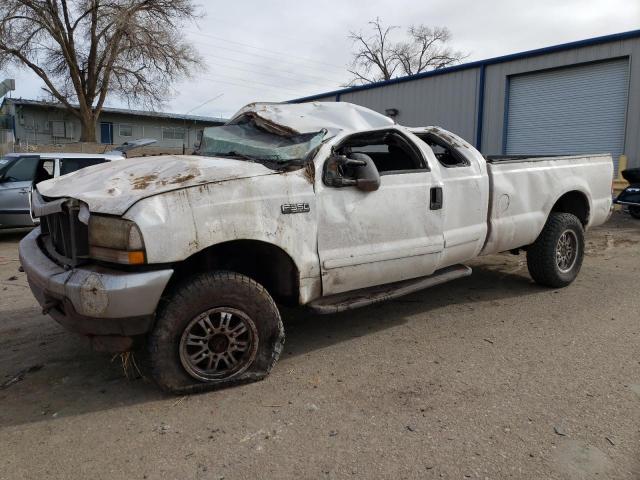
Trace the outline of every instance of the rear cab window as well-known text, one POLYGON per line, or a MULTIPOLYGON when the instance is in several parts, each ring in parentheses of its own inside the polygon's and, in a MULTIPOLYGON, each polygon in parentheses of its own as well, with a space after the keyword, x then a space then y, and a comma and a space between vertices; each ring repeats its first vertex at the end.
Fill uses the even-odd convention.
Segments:
POLYGON ((461 152, 459 147, 446 138, 434 132, 413 132, 421 140, 429 145, 439 163, 446 168, 467 167, 471 166, 471 163, 464 153, 461 152))

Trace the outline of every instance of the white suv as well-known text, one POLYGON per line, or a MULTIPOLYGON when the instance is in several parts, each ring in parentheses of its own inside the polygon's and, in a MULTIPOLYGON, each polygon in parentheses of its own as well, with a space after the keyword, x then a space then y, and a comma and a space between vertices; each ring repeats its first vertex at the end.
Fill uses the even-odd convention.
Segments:
POLYGON ((128 142, 108 152, 101 154, 71 153, 12 153, 0 158, 0 229, 33 226, 34 222, 31 217, 29 203, 29 194, 31 187, 42 181, 71 173, 87 167, 107 162, 126 159, 126 151, 153 143, 154 139, 140 139, 132 142, 128 142))

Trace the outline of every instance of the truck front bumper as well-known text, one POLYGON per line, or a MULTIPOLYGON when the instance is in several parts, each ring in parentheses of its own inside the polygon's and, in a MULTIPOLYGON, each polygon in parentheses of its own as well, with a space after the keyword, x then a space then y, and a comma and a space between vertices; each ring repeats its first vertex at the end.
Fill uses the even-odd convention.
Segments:
POLYGON ((146 333, 152 328, 155 312, 161 296, 173 272, 169 269, 140 272, 126 272, 95 265, 88 265, 73 269, 66 269, 54 262, 41 250, 38 240, 41 228, 36 228, 21 241, 19 247, 20 262, 27 276, 30 287, 35 297, 43 308, 43 313, 49 313, 56 321, 69 330, 85 335, 130 337, 146 333))

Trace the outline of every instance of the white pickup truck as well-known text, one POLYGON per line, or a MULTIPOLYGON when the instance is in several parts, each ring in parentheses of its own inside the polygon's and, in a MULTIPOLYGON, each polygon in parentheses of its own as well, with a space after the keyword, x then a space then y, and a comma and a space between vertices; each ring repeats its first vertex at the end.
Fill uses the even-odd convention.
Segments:
POLYGON ((199 155, 150 157, 100 165, 38 184, 32 199, 32 212, 42 223, 20 243, 20 261, 42 310, 69 329, 89 336, 95 349, 121 352, 142 346, 153 378, 165 391, 188 392, 264 378, 277 360, 285 340, 277 303, 303 305, 318 313, 339 312, 395 297, 472 273, 463 263, 479 255, 525 250, 530 274, 536 282, 555 288, 569 285, 580 271, 584 253, 584 229, 606 222, 611 210, 612 161, 610 155, 486 159, 465 140, 438 127, 406 128, 371 110, 346 103, 310 103, 306 104, 252 104, 240 110, 227 125, 205 129, 199 155))

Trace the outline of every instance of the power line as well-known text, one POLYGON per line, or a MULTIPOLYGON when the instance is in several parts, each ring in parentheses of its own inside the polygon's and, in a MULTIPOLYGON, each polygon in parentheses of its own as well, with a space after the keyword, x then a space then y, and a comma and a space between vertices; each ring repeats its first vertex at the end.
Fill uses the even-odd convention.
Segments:
POLYGON ((235 41, 200 32, 193 32, 194 34, 203 36, 221 41, 246 47, 264 51, 278 55, 287 55, 288 57, 295 58, 305 61, 322 65, 325 67, 328 66, 337 69, 342 70, 344 67, 334 64, 315 60, 309 57, 300 56, 292 54, 288 52, 282 52, 264 48, 249 44, 235 41))
MULTIPOLYGON (((244 50, 230 48, 228 47, 224 47, 206 42, 196 40, 192 42, 194 43, 204 45, 211 48, 216 48, 221 50, 233 52, 238 53, 242 55, 247 55, 264 59, 270 60, 274 60, 279 61, 285 63, 289 63, 297 67, 310 68, 321 68, 301 65, 297 63, 287 60, 282 57, 288 55, 283 53, 275 53, 281 56, 266 56, 263 54, 248 52, 244 50)), ((339 70, 344 72, 344 68, 334 67, 330 67, 338 71, 339 70)), ((323 68, 329 68, 324 66, 323 68)))
MULTIPOLYGON (((289 80, 293 81, 297 83, 301 83, 318 86, 322 84, 326 85, 330 85, 335 88, 337 88, 338 82, 333 82, 325 79, 320 81, 304 79, 288 76, 255 70, 248 69, 232 65, 225 64, 218 61, 216 61, 216 64, 224 68, 228 68, 258 75, 270 76, 275 78, 289 80)), ((215 58, 214 56, 204 55, 208 58, 215 58)))
MULTIPOLYGON (((226 80, 210 77, 202 77, 203 80, 207 82, 212 82, 225 84, 243 88, 256 92, 256 84, 247 84, 239 83, 232 81, 226 80)), ((283 92, 277 87, 267 86, 264 88, 268 91, 273 92, 279 97, 278 100, 288 100, 292 98, 292 96, 304 96, 310 94, 310 92, 302 90, 294 95, 290 93, 283 92)))
MULTIPOLYGON (((216 28, 228 28, 232 27, 234 36, 243 29, 250 30, 254 32, 260 31, 253 26, 247 27, 246 24, 242 25, 239 25, 237 19, 222 18, 217 14, 213 16, 206 15, 216 22, 216 28)), ((285 35, 278 31, 272 28, 267 30, 265 29, 260 30, 267 36, 273 36, 295 41, 295 42, 305 44, 317 48, 317 44, 313 42, 289 35, 285 35)))
POLYGON ((268 70, 296 75, 296 77, 306 77, 310 79, 317 79, 327 83, 336 84, 340 84, 341 81, 328 79, 326 76, 320 76, 312 75, 300 72, 296 72, 289 70, 277 69, 273 68, 261 63, 255 63, 234 58, 226 57, 215 54, 210 54, 202 54, 203 57, 208 58, 216 59, 217 62, 218 59, 225 60, 245 65, 253 66, 268 70))
MULTIPOLYGON (((221 76, 237 82, 245 82, 251 85, 261 85, 267 87, 273 88, 277 90, 286 90, 295 94, 299 93, 301 89, 294 89, 290 88, 263 82, 252 80, 247 80, 243 78, 234 77, 223 74, 215 74, 221 76)), ((215 81, 217 80, 215 77, 203 76, 198 77, 215 81)))

